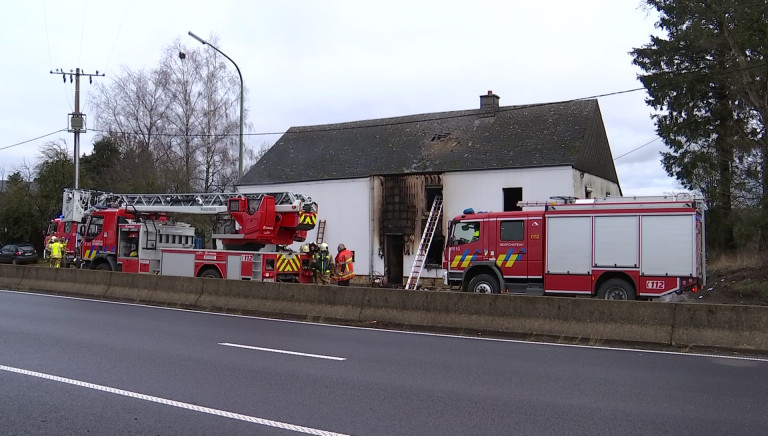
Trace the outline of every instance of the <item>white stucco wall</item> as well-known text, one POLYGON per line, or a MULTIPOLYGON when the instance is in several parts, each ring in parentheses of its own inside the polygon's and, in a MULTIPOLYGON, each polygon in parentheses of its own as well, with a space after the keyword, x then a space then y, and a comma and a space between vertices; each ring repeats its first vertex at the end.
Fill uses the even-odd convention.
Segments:
POLYGON ((576 197, 583 198, 602 198, 608 196, 616 197, 621 196, 621 191, 619 185, 602 178, 576 170, 573 170, 573 182, 575 187, 576 197), (585 195, 587 190, 591 191, 589 196, 585 195))
MULTIPOLYGON (((342 242, 351 250, 355 252, 355 272, 362 275, 368 275, 370 270, 372 229, 370 205, 371 185, 368 178, 347 180, 319 181, 273 185, 259 185, 239 186, 237 191, 245 193, 288 191, 309 195, 318 205, 318 221, 326 220, 324 242, 328 243, 332 256, 337 255, 337 245, 342 242)), ((316 241, 317 227, 307 233, 307 242, 316 241)), ((289 247, 298 252, 301 243, 295 243, 289 247)), ((378 271, 382 271, 383 267, 379 267, 378 271)))
POLYGON ((472 208, 476 211, 503 211, 503 188, 522 187, 523 201, 544 201, 553 196, 574 196, 573 168, 569 166, 544 168, 491 170, 444 173, 443 178, 444 212, 446 217, 453 217, 460 214, 467 208, 472 208))

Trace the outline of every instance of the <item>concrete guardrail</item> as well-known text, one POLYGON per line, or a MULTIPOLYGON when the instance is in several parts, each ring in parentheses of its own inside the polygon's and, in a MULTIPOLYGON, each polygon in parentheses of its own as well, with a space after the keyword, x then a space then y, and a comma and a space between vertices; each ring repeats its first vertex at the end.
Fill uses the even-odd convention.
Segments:
POLYGON ((22 266, 0 265, 0 288, 23 290, 188 308, 270 316, 280 316, 322 322, 340 322, 364 325, 379 324, 455 332, 484 332, 524 338, 553 338, 567 342, 618 342, 652 344, 685 348, 698 347, 753 352, 768 352, 768 306, 722 305, 633 301, 611 301, 581 298, 535 297, 507 295, 483 295, 455 292, 410 291, 395 289, 347 287, 206 279, 22 266))

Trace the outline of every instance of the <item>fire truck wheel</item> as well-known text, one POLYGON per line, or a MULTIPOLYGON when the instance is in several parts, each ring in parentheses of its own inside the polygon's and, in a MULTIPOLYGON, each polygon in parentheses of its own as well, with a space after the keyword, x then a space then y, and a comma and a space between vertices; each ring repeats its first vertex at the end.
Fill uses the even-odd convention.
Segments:
POLYGON ((635 292, 631 284, 622 279, 614 278, 607 281, 600 286, 598 293, 598 298, 612 300, 634 300, 636 297, 635 292))
POLYGON ((217 269, 212 267, 209 267, 204 269, 199 273, 199 277, 208 278, 222 278, 221 274, 217 269))
POLYGON ((112 271, 110 264, 106 262, 102 262, 97 265, 96 265, 94 269, 96 270, 105 271, 112 271))
POLYGON ((495 294, 499 293, 499 286, 496 279, 492 276, 488 274, 479 274, 470 280, 469 289, 471 292, 480 293, 495 294))

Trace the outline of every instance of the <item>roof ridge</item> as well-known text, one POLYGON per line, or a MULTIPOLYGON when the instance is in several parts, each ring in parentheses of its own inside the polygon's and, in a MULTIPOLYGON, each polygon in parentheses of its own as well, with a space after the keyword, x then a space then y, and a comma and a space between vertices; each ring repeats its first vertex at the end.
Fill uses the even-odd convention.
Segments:
MULTIPOLYGON (((286 133, 314 131, 335 130, 341 127, 348 128, 364 128, 380 126, 384 126, 390 124, 400 124, 413 123, 423 121, 432 121, 441 119, 456 118, 467 116, 481 115, 486 112, 482 109, 469 109, 438 112, 432 112, 392 117, 377 118, 336 123, 322 124, 302 126, 291 126, 286 133)), ((500 106, 496 112, 504 112, 555 105, 572 104, 584 102, 597 102, 597 99, 582 99, 578 100, 574 100, 516 105, 500 106)))

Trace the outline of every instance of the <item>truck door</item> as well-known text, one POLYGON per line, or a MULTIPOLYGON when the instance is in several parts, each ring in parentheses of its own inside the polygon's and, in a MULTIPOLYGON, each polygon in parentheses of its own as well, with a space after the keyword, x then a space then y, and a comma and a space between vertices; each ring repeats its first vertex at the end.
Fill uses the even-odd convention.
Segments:
POLYGON ((104 236, 102 231, 104 224, 104 216, 94 214, 89 217, 84 230, 84 240, 82 246, 81 258, 87 261, 93 260, 94 256, 103 250, 104 250, 104 236))
POLYGON ((499 229, 498 252, 496 255, 496 264, 501 270, 503 275, 507 280, 524 279, 528 278, 528 257, 526 241, 526 220, 520 219, 499 219, 499 229))

